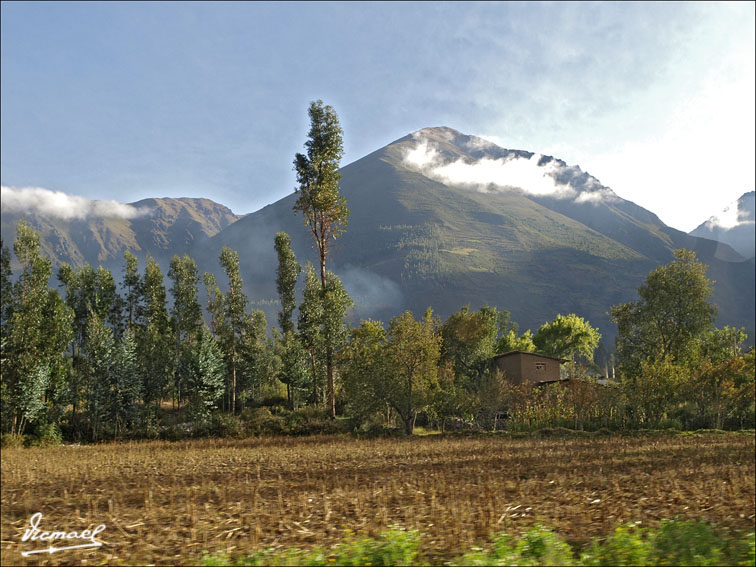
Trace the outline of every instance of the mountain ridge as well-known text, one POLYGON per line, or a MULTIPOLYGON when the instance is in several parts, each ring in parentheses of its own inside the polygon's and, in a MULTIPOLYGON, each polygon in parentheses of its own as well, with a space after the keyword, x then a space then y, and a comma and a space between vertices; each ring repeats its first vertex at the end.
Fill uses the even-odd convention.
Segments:
MULTIPOLYGON (((469 302, 473 309, 486 304, 509 310, 522 329, 535 329, 559 313, 576 312, 598 327, 608 342, 616 332, 606 313, 613 304, 636 299, 636 290, 650 270, 673 259, 672 250, 683 247, 695 250, 703 262, 710 265, 709 277, 717 281, 713 301, 720 307, 719 325, 745 326, 752 337, 754 330, 754 265, 725 244, 686 234, 665 225, 654 213, 624 199, 588 173, 557 158, 522 150, 510 150, 445 127, 423 129, 398 139, 341 168, 341 188, 352 214, 345 234, 333 242, 327 266, 339 275, 356 303, 353 322, 365 316, 385 320, 408 308, 418 314, 430 305, 443 319, 469 302)), ((195 200, 191 207, 173 201, 144 200, 131 204, 136 207, 160 206, 160 215, 133 218, 124 229, 124 221, 107 227, 86 227, 76 241, 81 257, 95 264, 98 250, 107 249, 107 239, 134 233, 122 241, 119 255, 111 253, 104 265, 120 276, 124 246, 135 246, 142 257, 148 252, 160 261, 165 274, 172 253, 190 253, 197 261, 200 271, 214 272, 222 287, 226 280, 217 260, 223 245, 239 251, 245 290, 253 305, 263 306, 269 322, 275 321, 275 232, 287 231, 300 263, 317 260, 304 220, 292 211, 297 193, 293 193, 243 217, 212 201, 195 200)), ((48 249, 58 250, 66 243, 51 242, 51 234, 42 235, 48 249)), ((3 212, 3 238, 7 245, 6 217, 3 212)))

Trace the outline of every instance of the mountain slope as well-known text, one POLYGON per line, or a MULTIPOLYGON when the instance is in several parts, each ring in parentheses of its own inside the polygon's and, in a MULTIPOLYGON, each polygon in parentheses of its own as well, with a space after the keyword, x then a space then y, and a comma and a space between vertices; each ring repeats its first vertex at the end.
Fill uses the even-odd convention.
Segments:
MULTIPOLYGON (((720 309, 720 324, 735 324, 753 329, 754 268, 730 248, 668 228, 652 213, 619 197, 586 173, 557 159, 528 152, 507 150, 447 128, 431 128, 405 137, 342 168, 341 188, 352 214, 345 236, 333 242, 329 266, 340 275, 357 303, 358 316, 387 318, 409 308, 418 313, 431 305, 443 318, 469 302, 474 309, 485 303, 509 310, 523 328, 536 328, 559 313, 575 312, 591 320, 609 339, 613 333, 606 314, 611 305, 636 298, 636 289, 651 269, 672 259, 672 250, 681 247, 692 249, 711 267, 709 276, 718 281, 714 298, 720 309)), ((240 251, 243 274, 252 298, 275 299, 275 258, 272 239, 279 229, 290 233, 299 261, 316 260, 302 219, 292 212, 295 193, 229 226, 200 247, 208 265, 216 264, 221 246, 227 245, 240 251)))
POLYGON ((741 255, 747 258, 753 258, 756 254, 756 192, 752 191, 742 195, 736 202, 731 204, 722 211, 709 219, 690 232, 690 235, 713 240, 729 245, 741 255))
POLYGON ((101 264, 120 274, 124 250, 130 250, 142 259, 148 253, 163 263, 173 255, 192 251, 198 243, 211 237, 240 218, 226 207, 207 199, 181 198, 162 198, 158 199, 146 199, 129 204, 137 213, 129 218, 114 216, 88 215, 83 218, 63 218, 54 214, 28 213, 3 209, 2 218, 2 236, 4 244, 11 247, 15 239, 15 228, 19 220, 24 219, 40 232, 43 252, 51 258, 55 267, 64 261, 77 267, 87 262, 95 266, 101 264))

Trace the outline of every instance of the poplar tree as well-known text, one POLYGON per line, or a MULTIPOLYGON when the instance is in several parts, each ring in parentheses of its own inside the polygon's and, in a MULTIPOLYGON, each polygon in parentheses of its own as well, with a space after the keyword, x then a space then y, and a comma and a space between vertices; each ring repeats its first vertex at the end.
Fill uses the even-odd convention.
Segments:
POLYGON ((194 349, 191 354, 191 362, 187 381, 190 412, 195 422, 204 423, 209 419, 211 412, 223 395, 224 389, 224 380, 226 372, 222 353, 211 333, 204 325, 200 332, 198 348, 194 349))
POLYGON ((6 324, 10 315, 12 287, 11 279, 10 254, 8 248, 3 245, 2 237, 0 239, 0 330, 0 337, 4 337, 6 324))
POLYGON ((86 332, 86 352, 85 357, 87 372, 85 393, 86 404, 92 438, 95 442, 103 436, 103 425, 109 423, 110 406, 112 402, 112 387, 111 383, 115 367, 115 343, 112 331, 93 311, 87 319, 86 332))
POLYGON ((282 339, 275 344, 277 348, 281 362, 281 366, 278 376, 279 380, 287 386, 287 399, 290 409, 294 409, 295 404, 294 395, 294 390, 302 386, 308 375, 304 349, 294 331, 294 324, 292 320, 293 311, 296 307, 295 287, 298 277, 302 270, 291 247, 291 240, 288 234, 284 232, 276 233, 274 246, 278 257, 278 263, 276 284, 282 307, 278 317, 279 324, 282 332, 282 339))
POLYGON ((240 365, 241 343, 245 328, 245 315, 249 301, 243 291, 243 282, 240 274, 239 257, 237 252, 224 245, 220 257, 220 263, 229 279, 229 292, 225 295, 223 300, 224 332, 221 336, 225 352, 228 372, 230 373, 230 409, 232 414, 236 412, 237 373, 240 365))
POLYGON ((318 405, 320 401, 320 390, 325 377, 325 349, 324 338, 321 332, 321 326, 323 318, 323 303, 322 288, 312 264, 308 262, 305 268, 305 285, 303 293, 303 300, 299 308, 298 329, 302 344, 306 351, 311 371, 312 383, 312 392, 310 400, 314 405, 318 405))
POLYGON ((166 305, 166 293, 162 272, 156 260, 148 255, 146 263, 142 289, 144 300, 144 307, 141 317, 141 324, 143 328, 139 338, 140 365, 143 375, 143 392, 145 404, 154 404, 158 408, 166 387, 170 383, 172 375, 172 360, 171 356, 172 344, 171 332, 166 305))
POLYGON ((112 380, 113 384, 110 418, 115 426, 115 433, 117 437, 121 432, 136 427, 138 420, 139 402, 142 396, 142 386, 139 368, 137 346, 133 331, 127 327, 116 347, 112 380))
POLYGON ((125 312, 126 324, 129 328, 134 328, 141 313, 143 298, 143 283, 138 270, 138 259, 134 254, 127 250, 124 253, 125 262, 123 284, 126 290, 125 304, 124 308, 125 312))
POLYGON ((66 379, 65 351, 72 338, 71 329, 73 315, 56 290, 48 289, 48 282, 51 275, 51 261, 40 254, 40 235, 22 220, 17 227, 17 238, 14 244, 14 251, 21 266, 21 274, 13 286, 9 302, 6 306, 8 317, 3 338, 2 388, 4 417, 8 420, 3 426, 15 434, 22 434, 27 424, 43 420, 45 408, 56 400, 51 399, 50 385, 56 386, 66 379))
MULTIPOLYGON (((294 160, 294 167, 299 185, 297 189, 298 197, 294 207, 294 212, 301 212, 315 242, 319 256, 321 288, 325 294, 327 283, 326 263, 329 243, 344 232, 348 223, 349 211, 344 196, 340 194, 338 185, 340 179, 339 164, 343 154, 342 130, 335 109, 319 100, 311 103, 308 111, 310 118, 310 129, 306 143, 306 154, 297 153, 294 160)), ((329 345, 326 345, 325 360, 328 389, 329 409, 332 418, 335 418, 334 379, 333 372, 333 353, 329 345)))
POLYGON ((182 257, 173 255, 168 275, 172 282, 171 293, 174 300, 172 308, 170 322, 174 338, 173 353, 174 377, 174 398, 180 406, 182 399, 182 393, 187 379, 188 367, 192 349, 196 348, 203 324, 201 309, 198 299, 197 285, 199 281, 199 277, 195 261, 186 254, 182 257))
POLYGON ((282 307, 282 311, 278 315, 279 324, 283 335, 295 329, 292 320, 292 315, 296 305, 295 288, 298 277, 302 270, 291 247, 291 240, 288 234, 284 232, 278 232, 275 237, 275 242, 274 246, 278 257, 278 263, 276 284, 282 307))

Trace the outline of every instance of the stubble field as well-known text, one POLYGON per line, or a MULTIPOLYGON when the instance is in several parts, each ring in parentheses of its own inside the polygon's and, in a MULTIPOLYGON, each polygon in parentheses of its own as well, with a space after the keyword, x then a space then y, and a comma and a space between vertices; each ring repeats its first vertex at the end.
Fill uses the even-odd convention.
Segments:
POLYGON ((755 444, 753 434, 742 434, 528 439, 429 436, 420 438, 359 440, 346 437, 262 438, 239 440, 206 439, 183 442, 141 442, 80 446, 5 449, 2 453, 2 564, 195 564, 203 554, 223 552, 234 556, 269 547, 309 547, 341 541, 348 532, 376 535, 392 524, 421 531, 424 556, 438 563, 488 539, 493 532, 517 532, 540 521, 575 544, 605 535, 620 524, 636 520, 653 527, 662 518, 702 519, 716 526, 753 530, 755 506, 755 444), (105 523, 102 548, 23 556, 20 552, 47 546, 39 542, 20 541, 32 515, 41 511, 40 528, 50 530, 81 530, 105 523))

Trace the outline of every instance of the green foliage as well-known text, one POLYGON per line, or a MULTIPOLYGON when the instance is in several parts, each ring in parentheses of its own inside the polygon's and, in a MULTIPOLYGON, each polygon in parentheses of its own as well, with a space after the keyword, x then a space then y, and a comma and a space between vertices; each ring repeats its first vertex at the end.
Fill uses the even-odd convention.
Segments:
POLYGON ((276 375, 278 380, 287 385, 287 398, 289 409, 295 409, 300 401, 305 395, 307 387, 312 381, 311 370, 307 353, 300 339, 293 331, 289 331, 284 336, 282 340, 278 340, 276 344, 277 353, 280 361, 280 366, 276 375))
POLYGON ((21 265, 21 274, 10 290, 7 286, 5 293, 11 292, 9 297, 4 297, 5 317, 2 332, 2 353, 0 360, 2 367, 2 431, 22 434, 27 424, 42 420, 47 410, 60 403, 67 371, 64 355, 72 336, 73 312, 64 304, 58 292, 47 287, 51 272, 50 260, 39 253, 40 243, 39 234, 23 221, 17 225, 17 238, 14 244, 14 251, 21 265))
POLYGON ((189 360, 192 356, 192 351, 197 348, 199 342, 203 324, 201 308, 197 296, 197 286, 199 279, 195 261, 187 255, 181 257, 174 255, 171 261, 170 268, 168 275, 172 282, 171 293, 174 299, 170 314, 170 324, 174 341, 172 355, 174 372, 173 395, 180 405, 185 392, 188 375, 189 360))
POLYGON ((298 195, 293 211, 303 213, 305 223, 313 234, 321 259, 321 277, 325 278, 325 263, 328 242, 343 233, 348 222, 349 213, 345 198, 338 192, 338 184, 340 179, 339 164, 343 154, 342 130, 336 113, 332 107, 319 100, 311 103, 308 111, 310 118, 310 129, 305 146, 307 150, 306 155, 297 153, 293 162, 299 186, 296 190, 298 195))
POLYGON ((115 430, 114 432, 116 436, 136 427, 139 419, 139 403, 142 397, 142 382, 139 372, 139 364, 137 346, 133 331, 128 327, 115 347, 115 361, 112 371, 112 388, 110 404, 111 411, 108 417, 115 430))
POLYGON ((166 304, 166 294, 162 272, 158 264, 152 257, 147 256, 142 288, 144 300, 144 308, 140 314, 140 331, 138 337, 138 348, 140 355, 140 368, 143 379, 142 391, 145 404, 154 404, 156 409, 166 392, 166 387, 173 382, 173 342, 166 304))
POLYGON ((136 323, 142 308, 143 297, 143 291, 142 287, 143 283, 138 271, 138 260, 136 256, 127 249, 124 253, 125 262, 123 284, 126 290, 125 303, 125 312, 126 322, 129 327, 133 327, 136 323))
POLYGON ((319 391, 328 375, 328 370, 333 359, 344 345, 349 334, 344 321, 347 310, 353 303, 338 277, 328 270, 325 288, 319 284, 313 265, 308 262, 305 269, 305 287, 303 301, 300 306, 298 328, 302 343, 308 354, 312 371, 313 382, 312 387, 313 394, 312 401, 317 404, 320 398, 319 391))
POLYGON ((361 422, 365 422, 373 416, 385 410, 387 401, 383 396, 384 392, 383 381, 387 378, 384 363, 384 353, 386 337, 386 332, 381 321, 363 320, 358 328, 353 329, 351 339, 341 356, 342 368, 343 389, 347 402, 347 407, 351 415, 361 422))
POLYGON ((308 262, 305 269, 305 286, 303 294, 303 300, 299 307, 298 329, 302 344, 308 354, 311 369, 312 385, 312 394, 311 401, 317 405, 319 398, 319 392, 324 383, 326 366, 325 361, 325 348, 324 337, 321 332, 323 313, 322 288, 312 264, 308 262))
POLYGON ((279 324, 284 335, 294 330, 294 325, 292 321, 292 315, 296 306, 295 289, 297 279, 302 270, 291 247, 291 240, 288 234, 284 232, 278 232, 275 237, 275 248, 278 259, 277 275, 276 284, 278 293, 281 300, 282 310, 279 314, 279 324))
POLYGON ((345 352, 344 359, 348 363, 345 375, 345 387, 353 400, 353 406, 359 415, 366 416, 388 406, 394 410, 401 419, 408 435, 412 434, 417 414, 428 407, 433 401, 434 393, 438 387, 437 378, 440 355, 441 338, 437 331, 438 323, 430 308, 421 321, 416 321, 410 311, 391 319, 388 332, 384 331, 382 323, 373 321, 363 321, 360 329, 354 333, 352 341, 345 352))
POLYGON ((40 424, 36 429, 32 443, 33 445, 45 447, 49 447, 61 445, 63 440, 60 428, 56 423, 46 423, 44 424, 40 424))
POLYGON ((505 353, 513 351, 531 352, 535 352, 536 347, 533 341, 533 333, 529 330, 518 336, 516 329, 511 329, 503 333, 497 343, 496 350, 497 353, 505 353))
POLYGON ((710 329, 717 311, 716 307, 707 302, 712 293, 713 282, 706 277, 707 267, 697 260, 694 252, 682 249, 675 251, 675 260, 650 272, 644 284, 638 288, 639 300, 611 307, 611 318, 618 326, 619 334, 616 341, 618 357, 622 371, 626 374, 637 372, 642 361, 655 361, 670 357, 681 362, 687 360, 695 349, 703 333, 710 329))
POLYGON ((580 564, 598 566, 621 565, 669 565, 692 566, 744 565, 754 563, 754 533, 743 535, 737 534, 733 535, 726 531, 718 531, 708 524, 703 522, 679 520, 662 520, 659 528, 652 530, 644 529, 635 523, 618 527, 604 543, 595 542, 581 554, 580 564))
POLYGON ((226 556, 203 558, 202 565, 278 565, 347 566, 360 565, 383 566, 395 565, 400 566, 415 565, 420 543, 418 532, 394 527, 375 538, 359 537, 348 529, 345 541, 330 548, 319 546, 310 551, 295 549, 282 551, 270 549, 247 556, 233 562, 226 556))
POLYGON ((498 534, 494 538, 492 547, 488 550, 475 550, 463 555, 459 562, 454 564, 467 565, 556 565, 570 566, 575 564, 570 546, 549 530, 541 526, 536 526, 528 531, 519 539, 506 534, 498 534))
POLYGON ((191 351, 190 361, 188 368, 187 383, 190 413, 194 421, 198 424, 202 424, 209 420, 211 413, 217 406, 223 395, 226 370, 220 349, 208 329, 204 326, 201 331, 199 346, 191 351))
POLYGON ((543 324, 533 338, 533 343, 540 352, 551 356, 573 360, 580 356, 592 362, 593 354, 598 345, 601 336, 597 329, 592 328, 590 323, 575 314, 570 314, 566 316, 559 314, 552 322, 543 324))
POLYGON ((476 312, 470 312, 469 305, 464 307, 458 312, 451 315, 443 325, 440 331, 442 339, 442 359, 451 363, 458 378, 466 381, 469 387, 474 387, 487 372, 491 359, 495 353, 498 335, 503 316, 495 307, 483 306, 476 312))
POLYGON ((85 353, 86 369, 86 405, 92 438, 96 441, 103 437, 105 426, 110 423, 111 411, 111 406, 113 399, 112 379, 115 371, 115 343, 112 331, 97 315, 91 313, 88 319, 86 331, 85 353))
MULTIPOLYGON (((446 565, 585 566, 653 566, 674 565, 687 566, 752 565, 754 561, 754 533, 736 534, 716 530, 706 523, 680 520, 663 520, 657 529, 646 530, 635 524, 620 525, 607 539, 595 539, 581 553, 549 529, 538 524, 519 536, 502 533, 495 534, 490 545, 474 548, 446 565)), ((308 551, 297 549, 269 549, 250 555, 233 559, 226 555, 205 556, 201 565, 405 565, 424 564, 420 533, 393 527, 376 538, 357 537, 348 529, 345 541, 329 548, 318 546, 308 551)))

